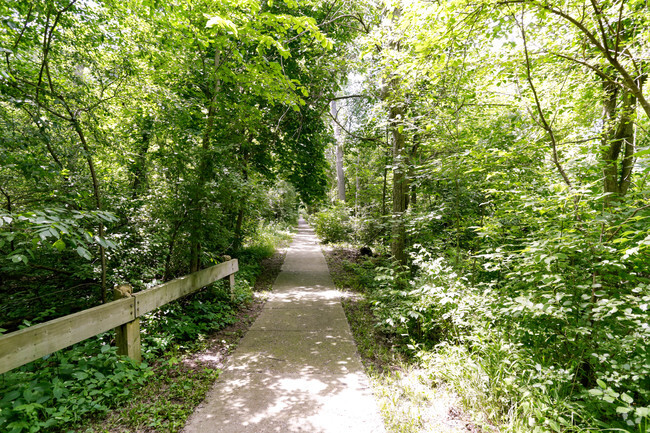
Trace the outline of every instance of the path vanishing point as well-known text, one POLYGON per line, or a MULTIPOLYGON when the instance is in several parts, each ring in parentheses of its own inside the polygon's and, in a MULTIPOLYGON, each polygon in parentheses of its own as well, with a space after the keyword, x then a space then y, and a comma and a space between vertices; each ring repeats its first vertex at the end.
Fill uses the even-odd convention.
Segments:
POLYGON ((272 292, 261 313, 230 358, 227 366, 204 401, 190 418, 183 433, 265 433, 269 432, 352 433, 384 433, 384 428, 341 304, 341 293, 336 290, 316 237, 302 218, 272 292))

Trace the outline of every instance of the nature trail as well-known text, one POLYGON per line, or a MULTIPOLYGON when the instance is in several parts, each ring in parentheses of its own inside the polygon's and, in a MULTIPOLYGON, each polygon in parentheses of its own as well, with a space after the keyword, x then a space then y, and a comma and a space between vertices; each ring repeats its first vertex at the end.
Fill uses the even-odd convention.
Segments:
POLYGON ((355 344, 341 304, 341 293, 335 289, 328 268, 313 232, 302 219, 272 292, 260 315, 234 352, 226 368, 207 397, 188 421, 183 433, 309 432, 314 433, 336 432, 383 433, 384 429, 369 382, 357 353, 355 344))

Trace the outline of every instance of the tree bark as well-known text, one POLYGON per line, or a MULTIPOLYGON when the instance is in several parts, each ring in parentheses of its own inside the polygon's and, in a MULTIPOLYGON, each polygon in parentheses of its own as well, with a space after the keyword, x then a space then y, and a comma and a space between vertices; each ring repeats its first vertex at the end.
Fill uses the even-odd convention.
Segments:
POLYGON ((163 281, 167 281, 171 279, 171 262, 178 232, 182 224, 182 219, 177 222, 172 231, 168 245, 167 256, 165 260, 165 265, 163 277, 163 281))
POLYGON ((415 177, 415 167, 418 162, 417 159, 420 139, 419 136, 413 136, 413 144, 410 150, 408 157, 408 176, 409 190, 407 194, 407 202, 406 207, 407 209, 416 205, 417 201, 417 189, 415 185, 412 181, 415 177))
MULTIPOLYGON (((240 204, 235 229, 235 239, 234 243, 233 248, 236 251, 240 249, 243 242, 243 238, 242 231, 244 215, 246 201, 247 200, 243 199, 240 204)), ((246 184, 248 181, 248 167, 249 153, 243 149, 243 168, 242 172, 244 181, 246 184)), ((249 139, 249 143, 252 143, 253 138, 252 135, 249 139)))
POLYGON ((151 129, 153 125, 151 118, 146 118, 142 120, 142 129, 141 140, 138 147, 138 153, 132 169, 133 173, 132 190, 132 198, 135 200, 146 186, 148 180, 146 162, 146 156, 149 149, 152 137, 152 133, 151 129))
MULTIPOLYGON (((338 200, 345 202, 346 193, 345 182, 345 176, 343 166, 343 151, 341 131, 340 127, 336 121, 333 122, 334 133, 334 137, 336 141, 336 160, 337 182, 337 194, 338 200)), ((330 112, 333 119, 337 119, 338 112, 336 99, 330 102, 330 112)))
MULTIPOLYGON (((388 102, 388 122, 392 143, 393 171, 392 200, 391 253, 395 262, 402 265, 407 264, 407 258, 405 253, 406 241, 406 234, 404 220, 404 214, 407 207, 408 187, 407 168, 407 156, 405 152, 405 136, 403 132, 403 122, 405 114, 405 106, 399 95, 401 81, 399 77, 393 74, 389 77, 382 93, 382 99, 388 102)), ((401 43, 399 35, 390 35, 389 46, 392 50, 399 51, 401 43)), ((396 7, 392 12, 392 24, 396 26, 402 11, 396 7)))
MULTIPOLYGON (((74 116, 72 112, 69 113, 72 119, 73 126, 80 140, 86 156, 86 160, 90 171, 93 189, 93 193, 96 201, 96 209, 100 211, 102 210, 99 182, 96 172, 94 162, 83 130, 78 120, 74 116)), ((99 245, 101 268, 101 295, 102 303, 107 303, 107 284, 106 286, 107 272, 106 255, 105 248, 101 245, 99 245)), ((98 234, 102 240, 105 236, 103 223, 99 223, 98 234)))
POLYGON ((406 159, 404 154, 405 140, 405 136, 400 130, 400 125, 404 115, 404 110, 402 104, 394 103, 389 110, 389 120, 391 127, 392 143, 393 165, 393 182, 392 189, 393 193, 392 220, 391 254, 396 262, 402 264, 406 264, 407 260, 405 252, 406 237, 404 221, 404 214, 407 208, 408 186, 408 180, 406 174, 406 159))
MULTIPOLYGON (((1 193, 5 196, 6 200, 6 205, 8 213, 12 213, 13 212, 13 208, 11 198, 11 197, 0 185, 0 193, 1 193)), ((10 242, 10 249, 12 252, 15 251, 15 242, 13 238, 10 242)), ((9 225, 11 226, 13 223, 9 225)))
POLYGON ((604 124, 602 160, 604 164, 603 173, 603 190, 606 195, 603 202, 606 208, 610 207, 627 193, 630 184, 634 160, 633 155, 635 151, 635 115, 637 104, 637 98, 630 92, 625 89, 619 92, 615 85, 605 82, 605 98, 603 106, 603 120, 604 124), (621 108, 617 111, 618 94, 621 95, 621 108))
POLYGON ((382 216, 385 216, 387 214, 386 207, 387 185, 388 167, 391 153, 389 148, 390 144, 390 134, 388 129, 386 129, 386 140, 385 144, 386 148, 386 151, 384 159, 383 179, 382 196, 382 216))
POLYGON ((214 85, 212 91, 206 89, 206 96, 208 100, 208 110, 205 130, 202 139, 202 148, 204 155, 199 164, 198 171, 198 183, 193 200, 193 205, 196 206, 193 218, 192 232, 190 234, 190 260, 189 265, 191 273, 198 271, 200 267, 201 233, 200 225, 202 224, 203 212, 202 200, 204 196, 204 190, 206 182, 211 178, 212 164, 207 155, 211 145, 211 138, 213 133, 217 110, 217 98, 220 90, 221 82, 218 78, 218 70, 221 65, 221 53, 219 49, 216 49, 214 57, 213 71, 214 75, 214 85))
POLYGON ((382 204, 381 208, 382 216, 386 215, 386 206, 387 184, 387 177, 388 173, 387 162, 384 167, 383 173, 383 177, 382 198, 382 204))

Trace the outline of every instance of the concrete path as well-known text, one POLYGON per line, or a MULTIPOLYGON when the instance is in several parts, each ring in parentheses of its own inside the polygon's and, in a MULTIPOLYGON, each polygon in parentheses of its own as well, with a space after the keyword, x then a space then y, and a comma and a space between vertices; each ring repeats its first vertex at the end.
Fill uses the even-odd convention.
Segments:
POLYGON ((191 417, 183 431, 187 433, 307 432, 314 433, 383 433, 384 429, 376 404, 357 352, 340 300, 341 294, 335 289, 316 237, 302 219, 269 299, 260 315, 231 357, 228 365, 205 400, 191 417))

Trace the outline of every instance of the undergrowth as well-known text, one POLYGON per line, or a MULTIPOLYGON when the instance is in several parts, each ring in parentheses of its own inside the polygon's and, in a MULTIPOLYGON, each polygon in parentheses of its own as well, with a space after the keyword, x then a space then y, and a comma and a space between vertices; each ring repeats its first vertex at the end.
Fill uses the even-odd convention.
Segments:
POLYGON ((443 383, 437 381, 408 347, 409 341, 405 336, 397 334, 385 326, 378 326, 380 322, 376 314, 376 307, 371 291, 376 284, 377 268, 387 265, 387 261, 379 257, 360 260, 359 256, 350 250, 340 249, 333 249, 326 254, 332 276, 337 287, 350 291, 343 299, 343 306, 355 340, 358 351, 373 385, 374 393, 388 433, 462 433, 472 431, 462 413, 457 407, 458 403, 453 393, 449 392, 443 383))
POLYGON ((227 292, 227 284, 222 280, 194 294, 169 304, 141 318, 141 330, 143 362, 138 364, 127 358, 117 355, 113 343, 114 331, 105 333, 1 375, 0 382, 0 431, 8 433, 76 431, 107 431, 111 423, 116 423, 130 431, 138 431, 175 432, 180 430, 220 372, 213 369, 195 370, 184 368, 179 360, 188 354, 203 349, 209 335, 233 323, 237 318, 237 311, 252 300, 252 288, 256 278, 262 270, 260 262, 274 253, 275 247, 292 239, 287 226, 273 225, 265 227, 257 238, 248 242, 238 256, 240 269, 236 276, 236 284, 233 297, 227 292), (127 405, 128 411, 120 413, 121 419, 103 423, 90 421, 100 419, 117 407, 127 405), (138 402, 128 406, 125 402, 138 402))
MULTIPOLYGON (((631 309, 619 313, 615 302, 592 312, 594 323, 584 323, 580 326, 599 338, 596 343, 579 336, 567 319, 561 334, 567 340, 561 344, 571 350, 555 353, 559 343, 548 339, 550 322, 540 323, 541 318, 550 316, 561 317, 563 306, 571 305, 558 293, 544 308, 523 297, 511 302, 490 285, 475 285, 456 271, 445 259, 423 253, 413 255, 414 270, 404 271, 379 258, 342 260, 332 269, 337 285, 360 292, 346 302, 346 310, 361 354, 375 382, 384 410, 386 422, 391 432, 416 432, 423 427, 422 412, 405 413, 396 400, 400 394, 408 401, 414 400, 398 384, 415 372, 434 389, 441 383, 447 384, 458 395, 463 408, 472 414, 473 423, 485 431, 548 432, 623 431, 635 433, 647 433, 650 408, 643 405, 645 392, 643 358, 635 358, 642 346, 623 346, 625 339, 613 339, 616 332, 607 327, 627 325, 624 321, 612 322, 610 318, 623 313, 626 321, 645 308, 631 301, 647 302, 649 298, 642 287, 636 297, 628 296, 626 303, 631 309), (590 345, 592 352, 583 355, 601 359, 601 364, 589 373, 597 378, 591 385, 580 364, 562 364, 557 360, 578 358, 590 345), (520 318, 536 308, 541 308, 536 316, 520 318), (638 382, 627 382, 634 376, 638 382)), ((639 321, 633 333, 624 337, 631 341, 648 327, 639 321)))

